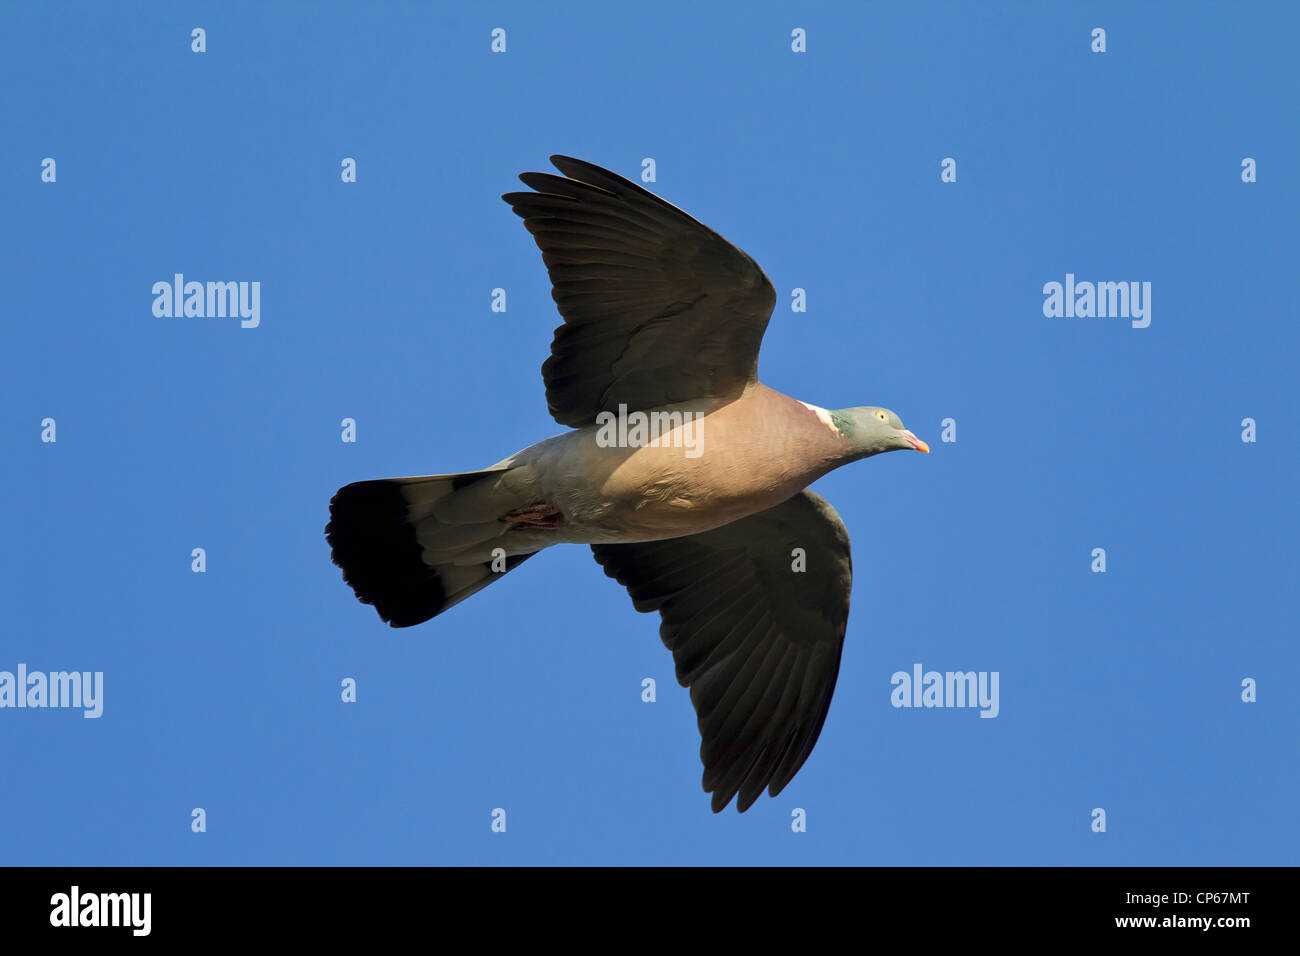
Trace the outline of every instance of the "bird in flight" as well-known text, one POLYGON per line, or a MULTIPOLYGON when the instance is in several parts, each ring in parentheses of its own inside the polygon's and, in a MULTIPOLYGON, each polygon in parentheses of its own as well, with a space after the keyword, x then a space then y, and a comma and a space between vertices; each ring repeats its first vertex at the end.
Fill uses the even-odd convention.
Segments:
POLYGON ((748 255, 690 216, 640 186, 589 162, 557 155, 550 159, 563 175, 529 171, 519 177, 530 190, 503 195, 540 247, 562 321, 542 370, 549 412, 568 431, 533 445, 481 471, 354 482, 339 489, 330 504, 327 539, 345 582, 393 628, 417 625, 453 607, 552 544, 588 544, 607 575, 626 587, 637 611, 661 613, 660 633, 698 715, 704 788, 718 813, 735 797, 742 813, 766 790, 775 798, 805 763, 821 731, 835 687, 849 610, 851 569, 849 534, 832 506, 805 486, 839 466, 886 451, 929 448, 888 409, 872 406, 827 410, 789 397, 757 381, 757 354, 777 297, 769 278, 748 255))

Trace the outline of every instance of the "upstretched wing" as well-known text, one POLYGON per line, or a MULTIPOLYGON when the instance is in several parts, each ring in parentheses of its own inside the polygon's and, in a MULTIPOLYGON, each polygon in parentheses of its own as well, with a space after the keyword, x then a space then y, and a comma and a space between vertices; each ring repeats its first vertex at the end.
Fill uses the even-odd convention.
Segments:
POLYGON ((549 410, 559 423, 579 428, 592 423, 599 411, 617 411, 621 402, 632 412, 695 399, 737 398, 748 383, 756 379, 758 350, 775 302, 775 292, 766 275, 749 256, 681 210, 626 179, 590 163, 557 155, 550 159, 566 176, 535 172, 521 174, 520 179, 537 192, 511 192, 502 197, 524 221, 542 251, 564 325, 557 328, 543 372, 549 410))
POLYGON ((608 575, 627 587, 637 611, 662 613, 661 638, 673 654, 679 683, 689 687, 702 738, 703 786, 718 813, 738 794, 737 808, 743 813, 767 787, 771 797, 779 794, 809 757, 823 725, 835 686, 847 622, 851 584, 850 544, 845 527, 829 503, 806 489, 780 505, 710 532, 656 542, 593 545, 593 553, 608 575), (801 549, 806 564, 801 568, 795 549, 801 549))

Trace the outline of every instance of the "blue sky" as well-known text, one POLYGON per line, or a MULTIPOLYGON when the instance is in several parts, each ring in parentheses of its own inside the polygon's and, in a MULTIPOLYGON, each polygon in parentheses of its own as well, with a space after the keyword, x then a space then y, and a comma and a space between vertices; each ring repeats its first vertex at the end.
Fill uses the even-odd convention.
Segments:
POLYGON ((0 861, 12 864, 1297 864, 1296 436, 1296 239, 1295 7, 1095 4, 891 4, 754 4, 741 15, 697 4, 567 5, 562 16, 530 4, 86 4, 8 6, 0 33, 0 201, 7 310, 0 359, 3 468, 0 669, 103 671, 103 716, 58 709, 0 709, 0 861), (779 290, 759 369, 769 386, 829 408, 878 403, 896 410, 933 453, 883 456, 838 470, 817 483, 851 533, 856 583, 837 692, 815 753, 780 797, 714 816, 701 789, 696 722, 651 615, 640 615, 582 546, 556 547, 430 624, 392 631, 343 584, 322 535, 334 489, 358 479, 473 470, 562 429, 547 415, 539 369, 558 321, 538 249, 499 196, 558 151, 634 176, 653 157, 657 192, 743 247, 779 290), (190 279, 260 281, 260 322, 154 316, 152 286, 180 271, 190 279), (1000 713, 891 707, 892 673, 924 669, 999 672, 1000 713), (1151 320, 1045 317, 1043 285, 1077 280, 1151 282, 1151 320), (658 702, 641 702, 642 678, 657 679, 658 702), (506 29, 506 53, 489 51, 492 28, 506 29), (357 182, 339 181, 343 157, 356 159, 357 182), (358 441, 341 442, 341 419, 356 419, 358 441), (807 53, 791 52, 793 28, 807 30, 807 53), (1090 51, 1092 28, 1106 29, 1106 53, 1090 51), (508 290, 508 312, 489 309, 496 287, 508 290), (191 52, 192 28, 206 29, 206 53, 191 52), (807 290, 807 312, 790 310, 793 288, 807 290), (945 157, 956 159, 957 182, 940 182, 945 157), (193 808, 206 810, 207 832, 191 832, 193 808), (1256 160, 1258 182, 1242 182, 1243 158, 1256 160))

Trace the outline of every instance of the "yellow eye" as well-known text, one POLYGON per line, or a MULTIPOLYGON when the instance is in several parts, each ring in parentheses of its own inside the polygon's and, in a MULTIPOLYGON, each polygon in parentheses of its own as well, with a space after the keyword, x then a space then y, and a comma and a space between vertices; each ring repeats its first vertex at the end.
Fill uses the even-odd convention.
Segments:
POLYGON ((878 410, 875 414, 878 419, 883 422, 887 420, 887 417, 884 411, 878 410))

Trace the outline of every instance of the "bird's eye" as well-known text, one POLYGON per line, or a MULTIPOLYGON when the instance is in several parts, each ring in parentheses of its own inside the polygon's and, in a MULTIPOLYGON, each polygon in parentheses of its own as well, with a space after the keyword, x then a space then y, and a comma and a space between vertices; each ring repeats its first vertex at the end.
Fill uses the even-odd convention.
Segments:
POLYGON ((885 422, 887 417, 884 411, 878 410, 875 414, 878 419, 883 422, 885 422))

